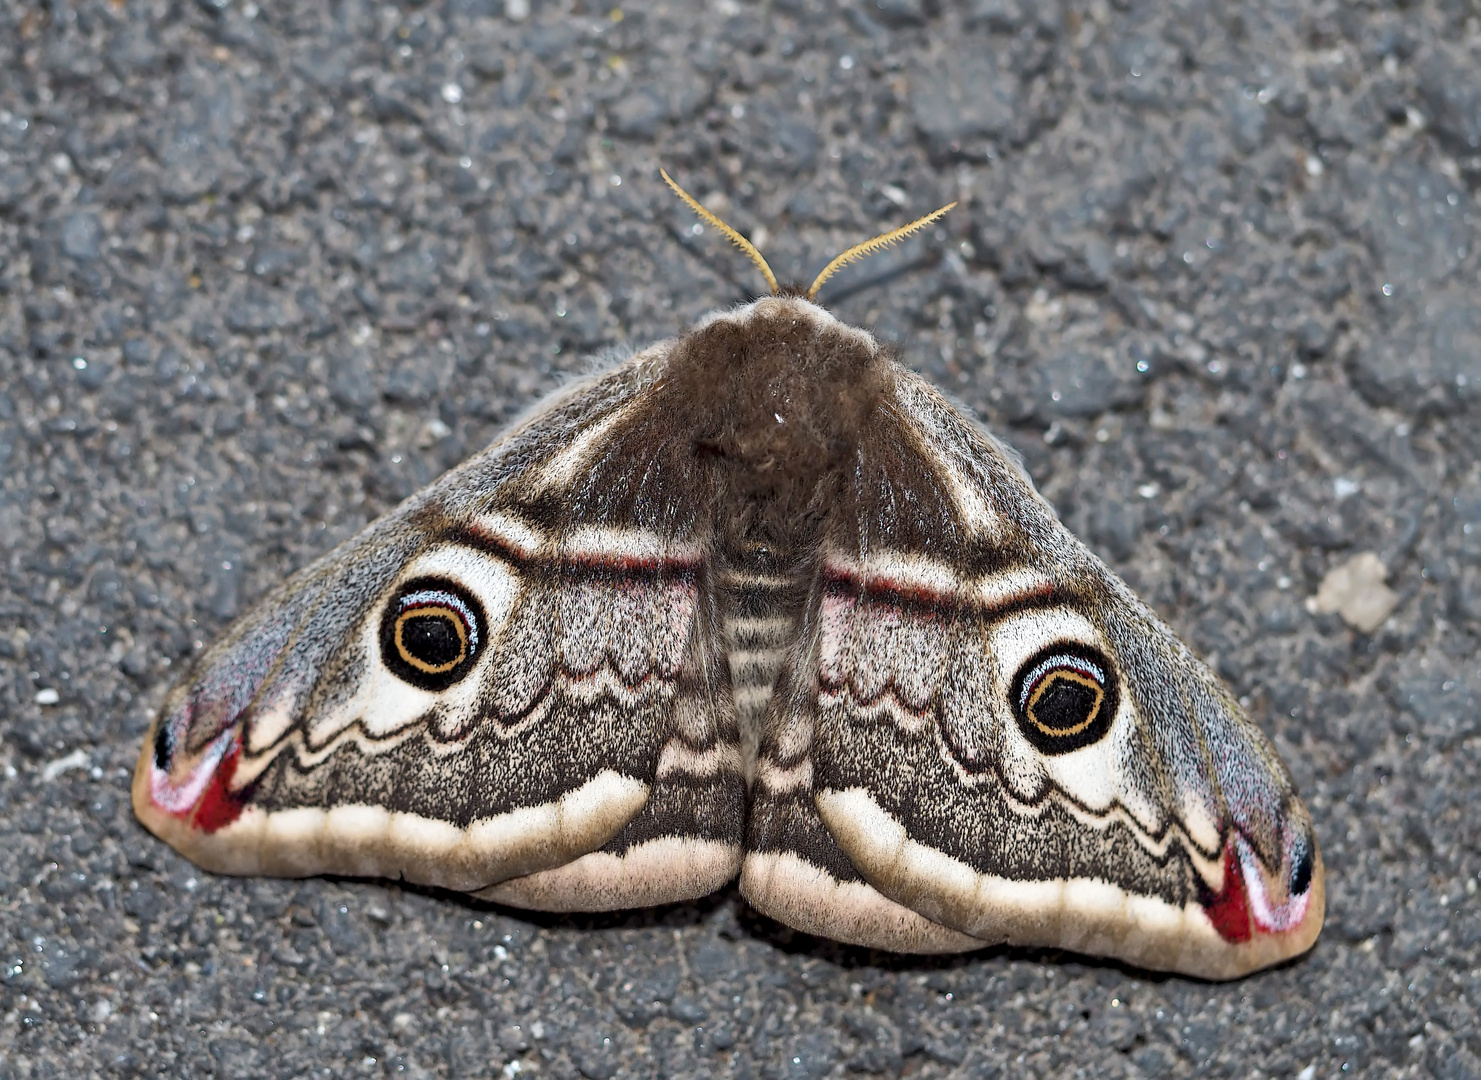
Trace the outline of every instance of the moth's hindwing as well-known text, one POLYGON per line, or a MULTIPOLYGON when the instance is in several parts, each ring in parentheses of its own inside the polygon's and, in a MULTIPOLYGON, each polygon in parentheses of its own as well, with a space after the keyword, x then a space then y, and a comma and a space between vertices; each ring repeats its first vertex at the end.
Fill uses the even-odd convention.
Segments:
POLYGON ((1306 950, 1320 931, 1324 899, 1321 859, 1309 816, 1275 753, 1216 678, 1110 572, 1061 526, 1000 446, 921 381, 900 370, 888 422, 875 425, 860 446, 855 485, 820 561, 808 626, 805 687, 779 728, 761 771, 811 768, 811 793, 818 816, 849 866, 881 895, 934 923, 987 943, 1064 948, 1207 977, 1233 977, 1306 950))
POLYGON ((277 590, 232 629, 169 695, 140 758, 134 782, 135 811, 151 829, 209 870, 294 876, 328 873, 389 877, 469 891, 490 888, 497 899, 552 908, 614 908, 703 895, 734 876, 744 815, 744 783, 712 592, 703 561, 706 491, 669 472, 667 487, 643 489, 653 447, 666 437, 661 419, 645 408, 645 392, 668 350, 664 345, 556 398, 521 427, 277 590), (609 494, 622 489, 643 496, 616 504, 609 494), (628 452, 636 441, 651 451, 635 459, 628 452))
MULTIPOLYGON (((812 756, 816 687, 809 674, 817 669, 817 605, 815 597, 802 618, 788 618, 779 610, 750 611, 732 632, 732 639, 748 634, 759 637, 770 624, 776 649, 782 653, 774 686, 764 702, 741 887, 749 902, 768 915, 804 932, 850 943, 903 952, 930 953, 957 952, 983 947, 984 943, 937 923, 883 895, 864 879, 823 824, 814 801, 814 766, 812 756)), ((756 647, 757 641, 740 641, 735 645, 756 647)), ((801 582, 804 596, 810 583, 801 582)))

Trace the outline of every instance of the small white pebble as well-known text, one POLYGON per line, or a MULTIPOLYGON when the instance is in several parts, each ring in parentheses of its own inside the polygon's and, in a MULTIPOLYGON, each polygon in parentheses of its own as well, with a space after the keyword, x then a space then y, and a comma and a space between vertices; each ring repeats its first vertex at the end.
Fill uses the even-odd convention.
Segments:
POLYGON ((49 762, 41 770, 42 779, 49 782, 70 771, 80 769, 88 769, 91 764, 89 756, 86 751, 79 749, 67 755, 49 762))
POLYGON ((59 692, 53 688, 44 688, 36 692, 34 700, 37 705, 47 706, 58 704, 60 698, 59 692))
POLYGON ((1317 594, 1307 599, 1307 607, 1313 614, 1336 613, 1352 628, 1370 636, 1387 620, 1399 603, 1400 596, 1385 584, 1388 571, 1375 552, 1363 552, 1328 571, 1321 583, 1317 594))

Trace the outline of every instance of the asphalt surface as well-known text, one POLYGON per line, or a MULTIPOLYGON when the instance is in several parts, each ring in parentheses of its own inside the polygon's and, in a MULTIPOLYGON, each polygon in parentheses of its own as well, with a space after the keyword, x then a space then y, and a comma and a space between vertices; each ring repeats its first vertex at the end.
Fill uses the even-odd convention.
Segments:
POLYGON ((418 5, 162 2, 0 7, 0 1076, 897 1076, 1480 1076, 1481 919, 1478 915, 1481 689, 1481 12, 1471 3, 1123 3, 1005 0, 677 5, 458 0, 418 5), (477 448, 595 349, 672 335, 703 311, 753 296, 757 275, 657 182, 660 163, 763 246, 782 277, 807 280, 840 248, 955 198, 962 203, 934 233, 838 277, 823 295, 841 317, 871 327, 1016 445, 1059 512, 1222 672, 1281 750, 1311 806, 1328 868, 1329 924, 1307 958, 1230 985, 1163 977, 1065 955, 994 950, 954 961, 894 958, 804 938, 750 913, 733 889, 704 902, 605 918, 539 918, 384 883, 221 879, 199 872, 134 823, 127 782, 151 710, 192 656, 260 593, 477 448), (1372 635, 1307 607, 1327 573, 1363 551, 1378 554, 1399 603, 1372 635))

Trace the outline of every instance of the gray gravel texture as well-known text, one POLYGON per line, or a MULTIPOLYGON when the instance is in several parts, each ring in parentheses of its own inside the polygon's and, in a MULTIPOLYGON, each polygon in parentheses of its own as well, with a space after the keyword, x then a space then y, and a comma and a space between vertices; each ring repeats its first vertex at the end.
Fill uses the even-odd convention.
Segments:
POLYGON ((612 5, 606 0, 446 0, 418 5, 225 0, 30 5, 0 7, 0 1076, 736 1076, 1480 1076, 1481 932, 1477 895, 1481 730, 1481 10, 1473 3, 935 0, 612 5), (1218 667, 1279 747, 1312 807, 1329 870, 1329 925, 1309 957, 1229 986, 1157 976, 1059 954, 996 950, 956 960, 900 959, 797 936, 748 911, 733 889, 704 902, 610 917, 536 917, 385 883, 222 879, 199 872, 134 823, 126 789, 141 734, 172 678, 252 599, 477 448, 597 348, 669 336, 704 311, 754 295, 757 275, 659 185, 660 162, 764 246, 784 277, 807 279, 841 247, 954 198, 963 203, 936 232, 837 278, 824 295, 841 317, 871 327, 1016 445, 1061 515, 1218 667), (1372 637, 1304 606, 1328 570, 1360 551, 1377 551, 1402 602, 1372 637))

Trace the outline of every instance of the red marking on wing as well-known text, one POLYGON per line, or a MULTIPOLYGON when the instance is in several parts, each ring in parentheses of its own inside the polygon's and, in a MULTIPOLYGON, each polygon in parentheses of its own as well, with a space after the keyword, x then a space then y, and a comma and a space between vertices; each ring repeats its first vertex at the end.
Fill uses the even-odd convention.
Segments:
POLYGON ((626 555, 615 553, 568 553, 563 556, 562 562, 581 568, 589 568, 626 573, 658 573, 680 575, 690 574, 698 570, 701 563, 697 559, 668 556, 655 557, 626 555))
POLYGON ((230 784, 241 753, 241 744, 238 738, 232 745, 219 763, 192 811, 194 826, 205 833, 212 833, 234 822, 245 808, 245 792, 232 792, 230 784))
POLYGON ((492 532, 475 521, 465 525, 466 532, 485 545, 498 551, 510 561, 523 564, 541 562, 552 563, 561 568, 602 570, 609 572, 641 574, 657 573, 684 576, 698 571, 701 565, 700 558, 671 555, 635 555, 617 552, 566 550, 553 554, 520 546, 505 537, 492 532))
POLYGON ((974 607, 991 613, 1004 610, 1019 604, 1032 604, 1053 599, 1056 595, 1053 584, 1048 581, 1011 590, 998 597, 985 597, 974 593, 975 586, 970 582, 958 582, 958 586, 938 588, 917 580, 903 580, 871 570, 861 573, 850 567, 829 565, 824 568, 824 587, 874 601, 904 607, 930 608, 943 611, 958 607, 974 607))
POLYGON ((862 575, 852 570, 829 565, 824 574, 825 585, 844 589, 873 600, 934 607, 956 603, 958 599, 955 591, 942 591, 917 582, 905 582, 875 573, 862 575))
POLYGON ((1242 873, 1234 848, 1234 841, 1232 837, 1224 849, 1223 867, 1224 881, 1222 890, 1215 894, 1200 882, 1199 900, 1220 936, 1230 943, 1238 944, 1249 940, 1253 934, 1249 902, 1242 873))
POLYGON ((463 530, 468 537, 498 552, 511 562, 523 563, 538 560, 543 556, 540 549, 527 547, 508 537, 495 533, 474 519, 463 524, 463 530))

